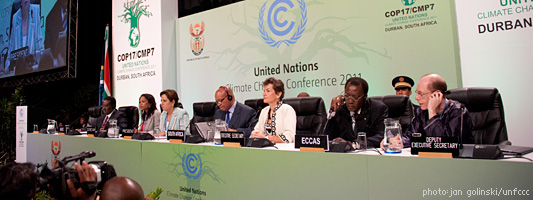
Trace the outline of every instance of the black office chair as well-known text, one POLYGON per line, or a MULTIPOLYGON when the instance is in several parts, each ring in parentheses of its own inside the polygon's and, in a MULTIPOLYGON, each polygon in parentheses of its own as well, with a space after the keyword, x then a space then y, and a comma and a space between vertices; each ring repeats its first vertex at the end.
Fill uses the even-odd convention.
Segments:
POLYGON ((218 109, 216 102, 195 102, 197 103, 193 103, 193 110, 194 114, 193 117, 190 121, 190 131, 192 135, 199 135, 199 133, 194 124, 198 122, 203 122, 214 121, 214 116, 216 109, 218 109))
POLYGON ((411 102, 408 96, 402 95, 388 95, 384 96, 379 96, 369 97, 369 99, 383 102, 388 108, 388 118, 398 119, 401 125, 402 132, 406 132, 410 125, 411 121, 413 117, 413 107, 411 102))
POLYGON ((118 108, 118 110, 124 113, 125 113, 127 121, 128 126, 126 127, 129 129, 133 129, 138 128, 139 120, 140 119, 139 114, 139 109, 135 106, 123 106, 118 108))
POLYGON ((99 106, 93 106, 88 108, 88 112, 89 116, 87 122, 88 122, 88 126, 93 127, 97 126, 96 125, 97 118, 101 116, 101 107, 99 106))
POLYGON ((294 98, 284 98, 283 102, 291 106, 295 111, 297 116, 296 135, 318 135, 322 133, 323 127, 327 116, 324 102, 321 97, 299 97, 294 98))
POLYGON ((269 105, 263 102, 263 98, 259 99, 251 99, 245 100, 244 104, 251 107, 251 108, 255 109, 257 114, 256 115, 256 119, 258 119, 260 115, 262 109, 268 106, 269 105))
POLYGON ((459 88, 450 90, 451 94, 447 95, 447 98, 456 100, 462 103, 466 107, 473 122, 473 135, 475 144, 499 144, 503 142, 507 142, 508 138, 505 120, 503 104, 500 94, 497 88, 483 87, 472 87, 470 88, 459 88))

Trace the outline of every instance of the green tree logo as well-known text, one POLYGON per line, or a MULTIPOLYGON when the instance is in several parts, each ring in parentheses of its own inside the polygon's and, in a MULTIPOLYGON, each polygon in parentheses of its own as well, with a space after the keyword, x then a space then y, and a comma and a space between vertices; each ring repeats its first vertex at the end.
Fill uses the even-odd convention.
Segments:
POLYGON ((130 47, 137 47, 140 42, 140 36, 139 21, 142 15, 149 17, 153 14, 147 10, 150 5, 140 5, 147 0, 133 0, 131 1, 126 1, 124 4, 124 14, 118 16, 122 22, 126 23, 130 23, 130 30, 129 35, 130 47))

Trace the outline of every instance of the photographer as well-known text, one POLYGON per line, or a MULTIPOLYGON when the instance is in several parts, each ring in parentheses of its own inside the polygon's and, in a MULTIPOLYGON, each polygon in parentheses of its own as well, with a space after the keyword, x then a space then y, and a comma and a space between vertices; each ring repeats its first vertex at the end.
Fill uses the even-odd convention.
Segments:
MULTIPOLYGON (((143 191, 140 185, 135 181, 129 178, 125 177, 114 177, 105 183, 101 192, 100 197, 101 200, 111 199, 116 200, 126 199, 129 200, 136 200, 151 199, 149 198, 145 198, 143 191)), ((78 173, 80 179, 81 187, 76 189, 71 180, 66 180, 72 197, 77 198, 83 200, 94 200, 96 197, 96 173, 93 167, 89 165, 84 161, 83 161, 81 166, 74 162, 74 166, 78 173)))
POLYGON ((96 196, 96 189, 97 185, 96 180, 96 173, 93 167, 89 165, 83 160, 82 165, 75 163, 74 162, 74 166, 78 173, 80 179, 81 187, 76 189, 72 181, 67 179, 67 183, 72 197, 77 198, 84 200, 94 200, 96 196))

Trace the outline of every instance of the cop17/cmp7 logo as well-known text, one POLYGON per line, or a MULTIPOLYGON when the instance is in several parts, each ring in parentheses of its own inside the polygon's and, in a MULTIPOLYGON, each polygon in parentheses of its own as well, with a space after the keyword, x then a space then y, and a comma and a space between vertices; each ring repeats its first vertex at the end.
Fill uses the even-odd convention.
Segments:
POLYGON ((149 17, 153 14, 147 10, 150 5, 140 5, 146 1, 140 0, 138 1, 134 0, 131 1, 126 1, 124 4, 124 14, 117 17, 122 18, 121 21, 125 23, 130 23, 129 39, 131 47, 137 47, 140 42, 140 36, 139 21, 142 15, 149 17))
POLYGON ((409 6, 414 4, 415 2, 415 0, 401 0, 401 1, 405 6, 409 6))
POLYGON ((297 0, 298 6, 297 6, 290 0, 276 0, 270 4, 268 11, 267 8, 266 10, 268 1, 264 3, 260 10, 258 24, 259 22, 259 31, 263 40, 271 47, 278 47, 282 44, 286 44, 288 46, 295 43, 302 35, 305 30, 307 21, 307 11, 305 2, 302 0, 297 0), (295 21, 289 21, 292 17, 295 21), (267 13, 266 18, 265 17, 265 12, 267 13), (298 22, 297 28, 296 26, 296 22, 298 22), (273 33, 272 37, 269 33, 273 33), (267 25, 265 27, 265 20, 267 25))
POLYGON ((202 20, 201 24, 191 24, 189 30, 190 33, 192 37, 190 42, 192 53, 197 56, 201 54, 204 48, 205 42, 205 36, 202 35, 205 29, 205 25, 203 21, 202 20))
POLYGON ((185 152, 182 158, 182 166, 185 176, 188 178, 198 179, 200 176, 202 172, 202 166, 203 166, 200 154, 196 154, 196 155, 192 153, 187 154, 185 152))

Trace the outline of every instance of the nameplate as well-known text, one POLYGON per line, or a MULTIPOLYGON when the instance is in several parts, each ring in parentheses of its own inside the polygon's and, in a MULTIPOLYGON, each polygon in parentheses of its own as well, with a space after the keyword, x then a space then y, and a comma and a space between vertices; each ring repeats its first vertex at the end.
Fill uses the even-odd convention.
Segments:
POLYGON ((185 131, 183 130, 168 130, 167 133, 167 140, 174 140, 172 141, 179 140, 184 141, 185 139, 185 131))
POLYGON ((9 59, 13 61, 14 60, 19 60, 17 59, 25 57, 30 54, 29 51, 29 47, 27 46, 20 48, 16 50, 11 51, 9 59))
MULTIPOLYGON (((242 132, 237 132, 221 131, 220 134, 221 138, 221 142, 222 142, 224 146, 228 146, 224 144, 227 142, 229 146, 230 144, 229 143, 238 143, 242 146, 244 146, 244 133, 242 132)), ((231 145, 232 146, 235 147, 235 145, 231 145)))
POLYGON ((93 135, 93 137, 96 133, 96 128, 93 127, 89 127, 85 130, 87 130, 87 134, 89 135, 93 135))
POLYGON ((453 157, 459 156, 459 146, 458 137, 448 137, 426 136, 421 136, 419 137, 411 137, 411 154, 416 155, 420 152, 443 152, 452 153, 453 157))
POLYGON ((299 148, 303 147, 310 148, 320 148, 326 150, 324 151, 329 151, 329 141, 328 143, 329 138, 328 135, 296 135, 295 138, 295 148, 299 148))
POLYGON ((125 139, 131 139, 131 138, 133 135, 135 130, 133 129, 122 129, 122 133, 125 139), (128 137, 130 138, 125 138, 128 137))

